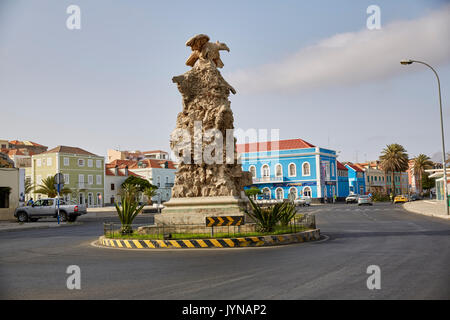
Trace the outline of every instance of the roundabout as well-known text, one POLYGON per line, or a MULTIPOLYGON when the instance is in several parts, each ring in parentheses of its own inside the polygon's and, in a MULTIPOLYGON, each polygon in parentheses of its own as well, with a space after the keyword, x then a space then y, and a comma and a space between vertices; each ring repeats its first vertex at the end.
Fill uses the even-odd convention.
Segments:
POLYGON ((248 237, 224 238, 196 239, 170 240, 153 240, 131 239, 111 239, 104 236, 99 237, 98 243, 99 247, 105 247, 125 249, 181 249, 220 248, 258 247, 269 246, 274 246, 305 242, 320 240, 320 228, 306 231, 291 234, 258 236, 248 237))

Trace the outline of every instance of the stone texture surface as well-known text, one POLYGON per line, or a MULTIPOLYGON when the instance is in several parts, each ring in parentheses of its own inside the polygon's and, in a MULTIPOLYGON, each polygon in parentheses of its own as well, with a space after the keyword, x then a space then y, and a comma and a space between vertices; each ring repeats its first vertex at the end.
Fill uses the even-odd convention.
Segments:
POLYGON ((176 128, 171 137, 171 147, 176 155, 185 159, 190 159, 191 163, 180 162, 178 168, 172 193, 172 198, 195 197, 228 196, 240 197, 244 186, 251 184, 251 177, 249 173, 242 171, 241 165, 236 162, 237 156, 235 149, 236 140, 232 138, 234 146, 232 154, 227 154, 226 133, 227 129, 234 129, 234 120, 228 97, 231 92, 236 92, 225 80, 216 68, 224 66, 220 59, 219 50, 229 50, 225 44, 208 42, 209 37, 205 35, 199 35, 190 39, 186 44, 192 47, 193 52, 186 63, 194 67, 182 75, 172 78, 182 96, 183 110, 178 114, 176 128), (205 134, 213 128, 223 136, 223 144, 211 143, 215 138, 205 141, 205 134), (190 150, 186 146, 185 140, 177 134, 179 129, 186 130, 190 136, 190 150), (209 153, 216 161, 209 164, 202 159, 206 148, 213 151, 209 153), (195 122, 201 122, 201 130, 194 130, 195 122), (195 145, 195 141, 200 141, 200 146, 195 145), (195 151, 201 149, 200 156, 195 151))

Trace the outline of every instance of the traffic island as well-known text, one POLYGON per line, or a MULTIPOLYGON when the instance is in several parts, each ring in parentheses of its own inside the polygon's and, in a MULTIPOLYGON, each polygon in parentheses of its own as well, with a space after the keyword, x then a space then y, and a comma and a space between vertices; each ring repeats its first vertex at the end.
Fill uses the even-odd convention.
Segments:
POLYGON ((206 248, 227 248, 250 247, 274 246, 313 241, 320 240, 320 229, 314 229, 290 234, 257 236, 247 237, 223 238, 195 239, 158 240, 128 239, 113 239, 103 236, 99 237, 98 244, 105 247, 128 249, 175 249, 206 248))

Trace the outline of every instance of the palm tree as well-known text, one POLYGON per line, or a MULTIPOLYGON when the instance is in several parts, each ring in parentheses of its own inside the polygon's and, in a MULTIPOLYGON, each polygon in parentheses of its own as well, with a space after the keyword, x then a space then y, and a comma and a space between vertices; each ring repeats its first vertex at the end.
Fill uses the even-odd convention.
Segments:
MULTIPOLYGON (((38 194, 42 194, 46 195, 50 198, 53 198, 57 196, 57 190, 55 187, 56 182, 54 176, 50 176, 45 179, 43 179, 41 185, 40 185, 36 188, 34 192, 38 194)), ((62 194, 68 194, 72 192, 69 188, 65 187, 59 192, 62 194)))
POLYGON ((152 196, 153 198, 156 194, 156 191, 157 187, 152 185, 151 187, 147 187, 143 190, 143 194, 147 197, 147 202, 150 206, 152 203, 152 196))
MULTIPOLYGON (((396 171, 401 172, 405 171, 409 168, 408 161, 408 156, 407 152, 404 147, 398 144, 394 143, 386 146, 382 151, 382 155, 380 157, 381 165, 386 173, 391 172, 392 176, 392 192, 395 197, 395 190, 394 175, 396 171)), ((401 189, 401 177, 400 175, 400 191, 401 189)))
POLYGON ((429 169, 433 167, 433 163, 430 159, 430 157, 429 157, 424 154, 420 154, 414 158, 413 168, 414 172, 414 176, 418 176, 419 186, 419 192, 422 192, 422 177, 425 171, 425 169, 429 169))

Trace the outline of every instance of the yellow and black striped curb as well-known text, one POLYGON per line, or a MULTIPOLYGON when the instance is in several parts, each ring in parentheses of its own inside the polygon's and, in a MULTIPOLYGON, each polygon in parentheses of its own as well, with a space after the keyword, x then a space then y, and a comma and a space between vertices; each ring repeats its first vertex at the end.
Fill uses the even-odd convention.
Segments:
POLYGON ((110 239, 103 236, 99 237, 99 244, 108 247, 131 249, 165 249, 210 248, 224 248, 247 247, 255 247, 281 245, 295 243, 312 241, 320 239, 320 229, 315 229, 298 233, 292 234, 265 236, 231 238, 209 239, 170 240, 156 240, 110 239))

